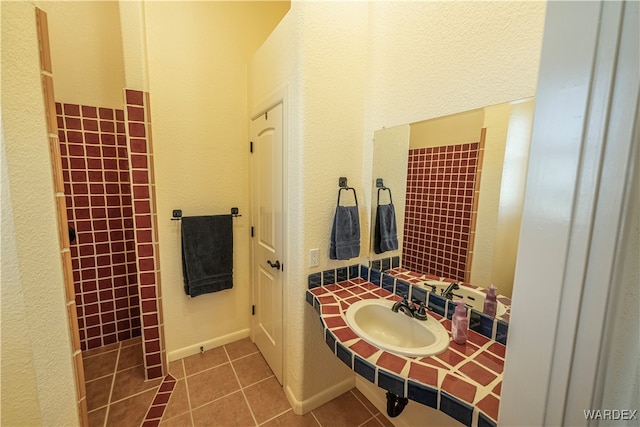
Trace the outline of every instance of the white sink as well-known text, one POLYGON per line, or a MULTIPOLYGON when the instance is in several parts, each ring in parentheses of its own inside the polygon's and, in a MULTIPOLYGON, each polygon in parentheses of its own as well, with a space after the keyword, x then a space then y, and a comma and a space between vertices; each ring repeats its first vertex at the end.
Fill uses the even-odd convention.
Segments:
POLYGON ((394 301, 381 299, 369 299, 359 301, 351 305, 346 312, 346 319, 350 328, 365 341, 379 348, 401 355, 419 357, 426 357, 440 354, 449 347, 449 336, 444 326, 431 316, 425 321, 421 321, 408 316, 400 312, 392 312, 394 301))
MULTIPOLYGON (((453 290, 454 297, 452 301, 456 301, 462 298, 467 306, 472 308, 479 312, 483 312, 486 294, 478 290, 463 285, 459 285, 459 289, 453 290)), ((436 287, 435 294, 440 295, 451 283, 435 280, 428 280, 423 282, 418 283, 417 286, 427 290, 432 291, 432 286, 436 287)), ((496 317, 503 316, 506 312, 506 306, 498 300, 497 302, 496 313, 496 317)))

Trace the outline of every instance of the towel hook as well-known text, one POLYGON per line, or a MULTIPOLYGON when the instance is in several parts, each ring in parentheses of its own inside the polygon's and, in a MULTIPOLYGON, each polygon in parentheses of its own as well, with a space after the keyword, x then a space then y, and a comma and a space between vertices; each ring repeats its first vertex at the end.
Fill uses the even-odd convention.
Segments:
POLYGON ((354 188, 348 186, 346 177, 340 177, 339 180, 339 184, 340 188, 338 193, 338 197, 337 206, 340 206, 340 201, 341 191, 346 190, 346 191, 350 190, 353 191, 355 203, 355 206, 358 206, 358 204, 356 192, 354 188))
POLYGON ((384 190, 388 191, 390 200, 389 204, 393 204, 392 199, 392 194, 390 188, 386 187, 383 182, 383 178, 377 178, 376 181, 376 187, 378 188, 377 197, 377 204, 380 205, 380 190, 384 190))

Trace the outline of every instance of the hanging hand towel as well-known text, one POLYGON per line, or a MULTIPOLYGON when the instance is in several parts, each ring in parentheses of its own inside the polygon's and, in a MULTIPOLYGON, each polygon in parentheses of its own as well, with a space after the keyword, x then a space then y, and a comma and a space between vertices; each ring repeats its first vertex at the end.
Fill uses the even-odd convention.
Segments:
POLYGON ((330 249, 330 259, 344 260, 354 258, 359 256, 360 248, 360 230, 358 208, 357 206, 337 206, 335 213, 331 236, 330 249))
POLYGON ((394 204, 389 204, 387 205, 378 205, 374 233, 374 252, 377 254, 398 249, 398 244, 394 204))
POLYGON ((182 259, 184 282, 184 289, 186 294, 194 297, 204 294, 232 288, 233 284, 233 232, 231 215, 182 217, 182 259))

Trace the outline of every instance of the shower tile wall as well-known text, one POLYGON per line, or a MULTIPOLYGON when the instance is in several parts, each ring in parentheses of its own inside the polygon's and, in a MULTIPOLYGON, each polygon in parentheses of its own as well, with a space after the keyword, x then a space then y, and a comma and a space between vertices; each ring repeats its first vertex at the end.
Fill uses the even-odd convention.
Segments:
POLYGON ((476 187, 479 183, 481 161, 483 149, 480 142, 463 144, 412 149, 409 152, 402 266, 412 271, 446 277, 467 282, 473 243, 475 215, 478 194, 476 187))
POLYGON ((163 336, 163 317, 160 309, 162 301, 160 282, 159 253, 155 199, 155 181, 153 167, 153 154, 151 129, 150 98, 147 92, 129 89, 125 89, 125 117, 127 137, 129 141, 133 206, 135 243, 138 256, 137 260, 138 282, 140 286, 142 335, 146 378, 151 379, 161 377, 166 373, 166 355, 163 336))
POLYGON ((77 232, 76 240, 70 246, 72 259, 78 318, 82 351, 139 336, 141 332, 136 260, 134 241, 134 227, 128 154, 123 110, 83 105, 56 103, 68 220, 68 225, 77 232))

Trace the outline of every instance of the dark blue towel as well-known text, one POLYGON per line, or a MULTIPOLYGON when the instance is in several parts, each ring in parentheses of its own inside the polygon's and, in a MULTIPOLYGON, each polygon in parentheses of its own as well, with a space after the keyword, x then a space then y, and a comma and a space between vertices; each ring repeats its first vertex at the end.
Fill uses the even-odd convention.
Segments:
POLYGON ((330 259, 344 260, 354 258, 359 256, 360 248, 360 231, 358 206, 337 206, 335 213, 331 235, 330 250, 330 259))
POLYGON ((185 293, 193 297, 204 294, 232 288, 233 284, 233 232, 231 215, 182 217, 182 259, 185 293))
POLYGON ((398 245, 397 233, 394 204, 389 204, 387 205, 378 205, 374 233, 374 253, 379 254, 387 251, 398 250, 398 245))

